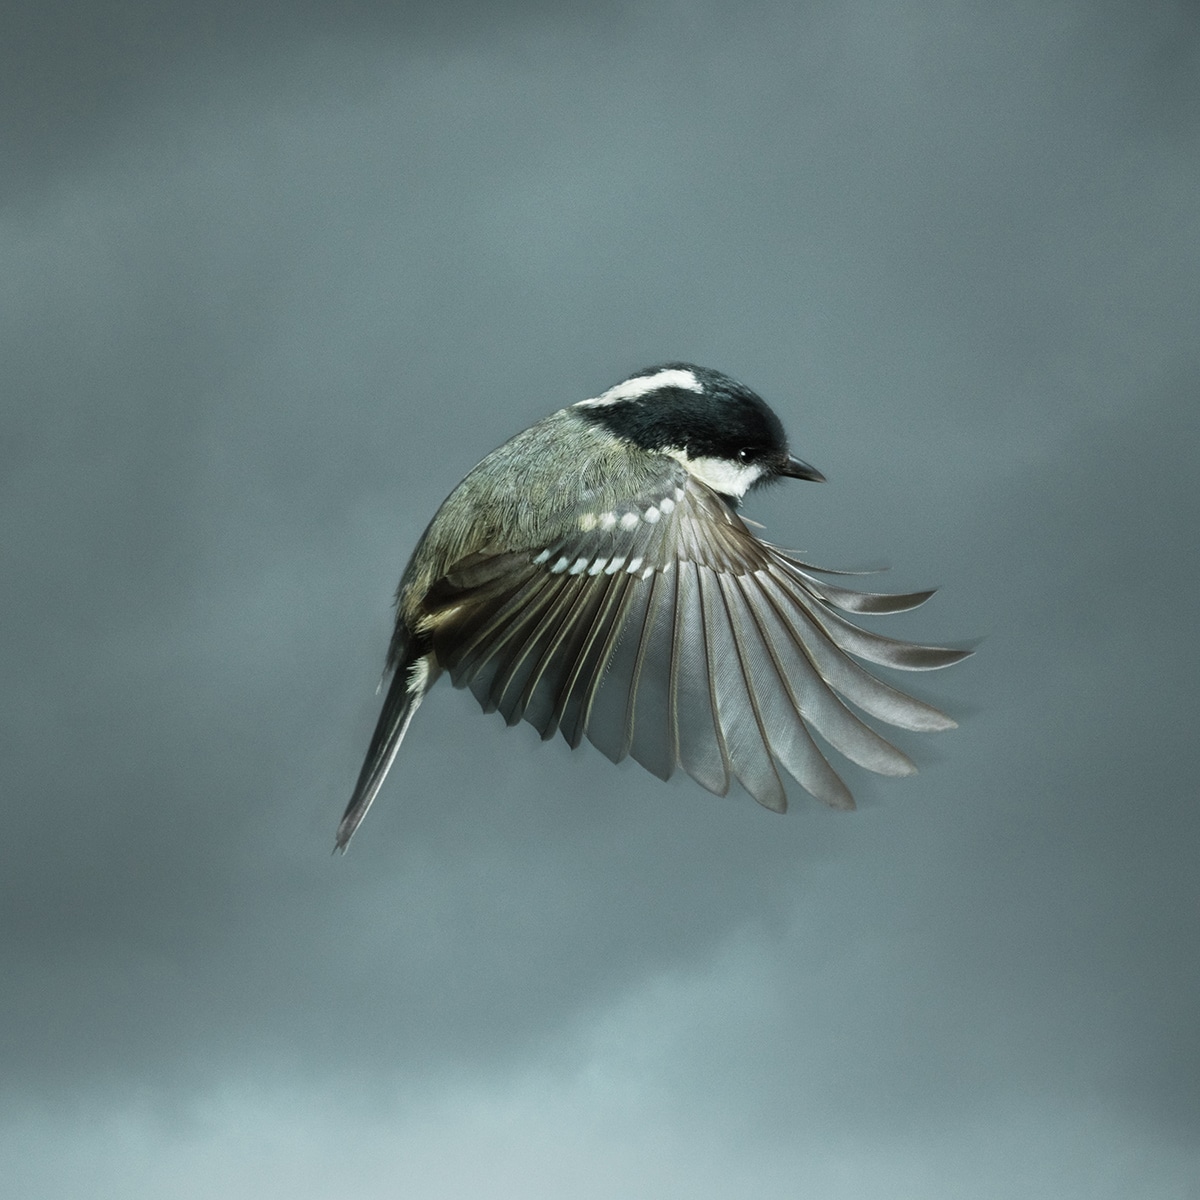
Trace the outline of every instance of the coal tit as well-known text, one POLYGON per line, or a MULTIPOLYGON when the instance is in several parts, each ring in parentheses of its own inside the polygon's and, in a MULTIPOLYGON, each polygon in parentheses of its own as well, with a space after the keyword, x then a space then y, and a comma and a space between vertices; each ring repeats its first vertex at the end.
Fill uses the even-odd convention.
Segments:
POLYGON ((915 765, 853 711, 901 728, 928 731, 954 727, 949 716, 875 678, 857 660, 913 671, 945 667, 970 651, 900 642, 859 628, 841 614, 899 613, 922 604, 933 592, 899 595, 862 592, 817 577, 844 573, 814 567, 755 535, 737 513, 746 492, 778 478, 824 481, 819 471, 790 454, 780 420, 757 394, 722 373, 676 361, 638 372, 596 397, 555 412, 490 453, 449 495, 423 534, 399 582, 395 628, 386 663, 393 676, 356 787, 337 831, 335 845, 343 851, 379 790, 417 707, 443 671, 511 725, 524 718, 548 738, 559 730, 573 748, 586 737, 614 762, 630 756, 665 780, 680 766, 707 790, 723 796, 735 778, 759 804, 782 813, 787 804, 780 765, 812 796, 836 808, 851 809, 853 798, 812 735, 880 775, 909 775, 915 765))

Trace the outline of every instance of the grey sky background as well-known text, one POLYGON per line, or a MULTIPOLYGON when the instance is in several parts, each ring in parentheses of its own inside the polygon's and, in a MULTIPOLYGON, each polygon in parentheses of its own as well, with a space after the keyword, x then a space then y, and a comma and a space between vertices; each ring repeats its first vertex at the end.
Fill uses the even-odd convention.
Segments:
POLYGON ((860 3, 381 5, 10 4, 0 45, 1 560, 0 1164, 20 1197, 494 1197, 1185 1200, 1200 1189, 1200 909, 1195 711, 1200 345, 1200 12, 1188 2, 860 3), (829 484, 780 486, 748 506, 774 539, 833 567, 893 563, 889 585, 944 587, 927 609, 880 626, 900 637, 985 638, 976 658, 919 686, 963 720, 954 734, 906 742, 923 771, 901 782, 851 774, 861 811, 829 814, 797 794, 786 818, 514 730, 446 686, 422 709, 385 790, 344 860, 328 853, 374 719, 393 588, 414 541, 444 495, 483 454, 525 425, 650 363, 676 357, 718 367, 760 390, 829 484))

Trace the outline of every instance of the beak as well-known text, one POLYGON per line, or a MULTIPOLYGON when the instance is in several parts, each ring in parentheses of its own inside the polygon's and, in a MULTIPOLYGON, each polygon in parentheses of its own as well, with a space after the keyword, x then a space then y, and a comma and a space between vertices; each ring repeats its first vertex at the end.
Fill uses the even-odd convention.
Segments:
POLYGON ((826 478, 819 470, 793 455, 789 454, 783 467, 776 471, 778 475, 791 478, 816 482, 825 482, 826 478))

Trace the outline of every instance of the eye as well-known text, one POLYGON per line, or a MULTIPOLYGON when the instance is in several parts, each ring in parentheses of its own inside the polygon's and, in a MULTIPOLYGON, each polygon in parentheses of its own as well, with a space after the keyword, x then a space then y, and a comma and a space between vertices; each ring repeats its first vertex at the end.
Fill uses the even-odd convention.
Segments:
POLYGON ((753 458, 753 450, 747 447, 740 449, 737 453, 737 458, 740 463, 744 465, 749 464, 753 458))

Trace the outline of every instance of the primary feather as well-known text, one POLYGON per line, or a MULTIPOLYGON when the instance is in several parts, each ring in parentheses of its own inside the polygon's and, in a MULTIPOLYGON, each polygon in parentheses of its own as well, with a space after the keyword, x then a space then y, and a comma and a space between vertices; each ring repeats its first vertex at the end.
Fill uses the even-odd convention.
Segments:
POLYGON ((847 616, 899 613, 925 604, 932 591, 899 594, 859 591, 754 534, 736 510, 746 489, 778 476, 820 480, 821 474, 789 454, 778 419, 755 394, 719 373, 674 362, 637 374, 599 397, 553 414, 503 445, 468 474, 443 505, 418 544, 397 592, 397 623, 387 663, 394 673, 356 788, 337 832, 343 850, 377 794, 418 705, 442 671, 513 725, 525 719, 547 739, 559 731, 573 748, 585 737, 614 762, 630 756, 664 780, 680 768, 712 793, 725 794, 735 779, 763 806, 781 812, 788 806, 781 767, 813 796, 836 808, 853 809, 853 798, 817 740, 877 774, 909 775, 914 763, 864 718, 909 730, 932 731, 954 727, 949 716, 875 677, 862 662, 908 671, 939 669, 963 659, 970 651, 903 642, 858 627, 847 616))

